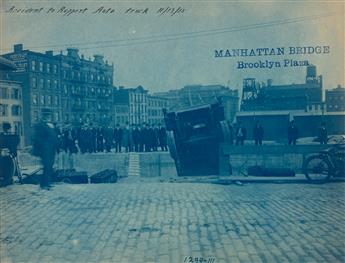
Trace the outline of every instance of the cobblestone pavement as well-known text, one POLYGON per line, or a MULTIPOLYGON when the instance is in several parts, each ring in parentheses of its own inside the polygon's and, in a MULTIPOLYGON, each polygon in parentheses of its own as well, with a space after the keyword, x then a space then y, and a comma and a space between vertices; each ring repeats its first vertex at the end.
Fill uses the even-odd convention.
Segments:
POLYGON ((332 183, 320 185, 302 184, 266 184, 224 185, 189 183, 147 182, 133 183, 124 181, 116 184, 78 185, 59 184, 54 186, 51 191, 41 190, 35 185, 16 185, 0 189, 1 199, 1 262, 143 262, 202 262, 206 263, 229 262, 345 262, 345 197, 345 183, 332 183))

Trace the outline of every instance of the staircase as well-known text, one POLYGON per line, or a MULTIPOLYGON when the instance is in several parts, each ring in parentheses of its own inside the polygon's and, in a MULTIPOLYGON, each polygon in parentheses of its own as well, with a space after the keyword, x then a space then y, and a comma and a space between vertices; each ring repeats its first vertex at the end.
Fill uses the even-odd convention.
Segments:
POLYGON ((134 152, 130 152, 129 155, 129 162, 128 175, 129 177, 134 176, 140 176, 140 165, 139 154, 134 152))

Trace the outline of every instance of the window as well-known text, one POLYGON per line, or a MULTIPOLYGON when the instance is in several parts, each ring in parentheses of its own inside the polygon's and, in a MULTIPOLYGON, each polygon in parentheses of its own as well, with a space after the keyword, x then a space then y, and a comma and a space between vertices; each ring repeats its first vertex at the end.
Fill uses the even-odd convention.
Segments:
POLYGON ((43 72, 43 62, 39 62, 39 71, 42 72, 43 72))
POLYGON ((33 105, 37 105, 38 103, 38 95, 36 94, 32 94, 32 103, 33 105))
POLYGON ((52 103, 52 96, 50 95, 48 95, 46 99, 46 101, 47 105, 51 105, 52 103))
POLYGON ((54 64, 53 67, 53 73, 56 74, 57 74, 57 65, 54 64))
POLYGON ((8 114, 8 105, 2 104, 0 104, 0 116, 7 116, 8 114))
POLYGON ((48 62, 46 65, 46 72, 49 73, 51 72, 51 66, 48 62))
POLYGON ((73 80, 75 75, 74 71, 70 71, 71 80, 72 78, 73 80))
POLYGON ((48 79, 46 81, 46 87, 47 89, 51 89, 51 81, 52 80, 48 79))
POLYGON ((53 89, 58 89, 58 82, 59 81, 55 80, 53 82, 53 89))
POLYGON ((33 60, 31 62, 31 70, 34 71, 36 70, 36 62, 37 61, 33 60))
POLYGON ((12 99, 16 99, 16 100, 20 99, 20 93, 19 89, 12 89, 11 99, 12 97, 12 99))
POLYGON ((57 106, 59 105, 59 97, 55 95, 54 98, 54 105, 57 106))
POLYGON ((20 116, 21 114, 21 107, 18 105, 12 105, 11 110, 12 116, 20 116))
POLYGON ((40 103, 41 105, 45 105, 45 99, 44 95, 41 95, 40 98, 40 103))
POLYGON ((32 79, 32 88, 37 88, 37 79, 38 78, 34 77, 32 79))
POLYGON ((4 99, 8 99, 9 97, 8 89, 6 88, 1 88, 0 98, 4 99))
POLYGON ((66 79, 67 77, 67 73, 65 69, 63 72, 63 78, 66 79))
POLYGON ((68 94, 68 87, 65 83, 64 86, 63 90, 64 94, 68 94))
POLYGON ((39 88, 42 89, 44 88, 44 80, 42 77, 39 81, 39 88))

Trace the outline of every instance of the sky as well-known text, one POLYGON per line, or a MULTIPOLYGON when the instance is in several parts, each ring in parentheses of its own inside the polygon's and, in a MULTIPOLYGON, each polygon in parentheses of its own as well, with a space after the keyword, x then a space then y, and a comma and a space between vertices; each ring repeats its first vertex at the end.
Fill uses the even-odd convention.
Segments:
POLYGON ((1 54, 7 53, 13 50, 13 44, 22 43, 25 49, 41 52, 52 49, 57 54, 69 47, 77 47, 86 58, 101 53, 109 63, 114 63, 114 86, 134 87, 141 85, 152 92, 164 91, 181 88, 186 85, 199 84, 217 84, 226 85, 241 90, 243 78, 253 77, 260 81, 272 79, 274 84, 304 83, 306 68, 302 66, 292 67, 245 69, 237 69, 238 61, 252 63, 260 60, 279 61, 286 59, 305 60, 317 66, 317 74, 322 74, 324 87, 328 89, 334 88, 339 84, 344 86, 344 1, 181 1, 56 1, 52 0, 30 1, 1 0, 1 54), (215 50, 270 48, 282 47, 286 48, 299 46, 330 46, 330 52, 326 54, 312 54, 275 56, 231 57, 215 58, 215 50), (15 9, 44 8, 40 13, 27 13, 9 12, 13 6, 15 9), (84 12, 65 15, 57 11, 62 8, 80 10, 87 8, 84 12), (156 12, 160 9, 174 8, 184 11, 175 14, 167 13, 161 15, 156 12), (93 14, 99 7, 114 9, 113 13, 93 14), (148 9, 147 14, 133 13, 124 13, 129 9, 148 9), (47 14, 48 8, 53 8, 52 13, 47 14))

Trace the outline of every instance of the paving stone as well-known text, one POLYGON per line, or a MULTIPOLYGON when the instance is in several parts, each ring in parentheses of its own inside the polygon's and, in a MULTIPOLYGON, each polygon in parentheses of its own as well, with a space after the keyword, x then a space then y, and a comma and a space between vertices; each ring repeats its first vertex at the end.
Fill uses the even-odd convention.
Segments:
POLYGON ((1 226, 0 233, 0 262, 122 262, 183 262, 186 256, 215 258, 215 263, 223 262, 345 262, 345 232, 343 227, 345 222, 345 200, 344 183, 334 183, 319 185, 295 184, 245 184, 240 188, 235 185, 221 185, 190 183, 162 183, 151 181, 129 182, 121 181, 116 184, 82 185, 57 185, 50 191, 41 191, 37 186, 23 185, 14 185, 0 189, 1 226))

